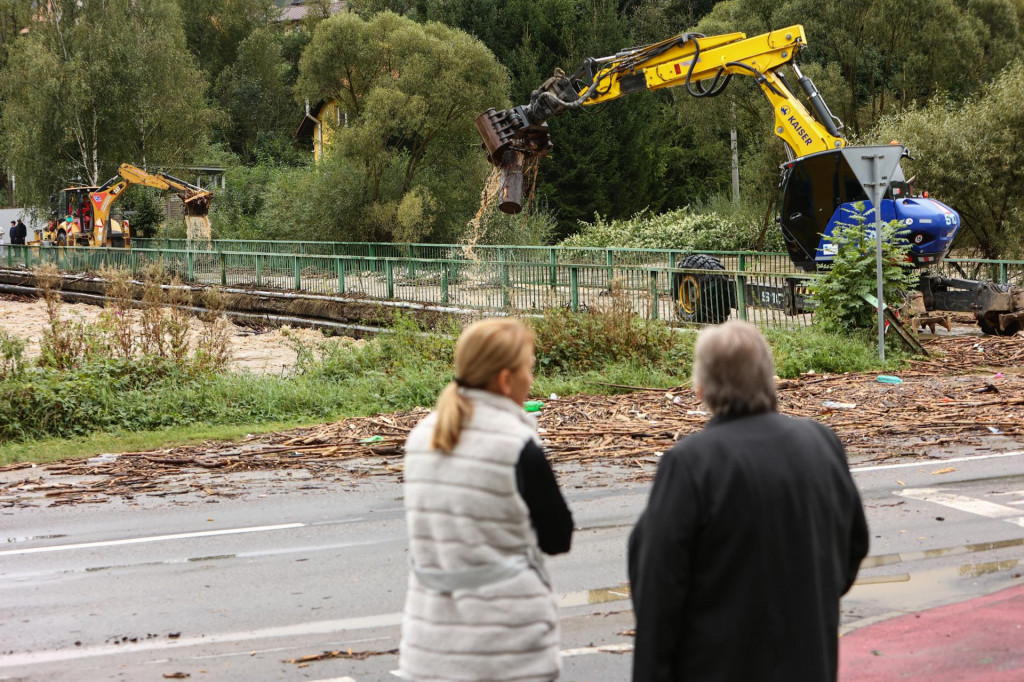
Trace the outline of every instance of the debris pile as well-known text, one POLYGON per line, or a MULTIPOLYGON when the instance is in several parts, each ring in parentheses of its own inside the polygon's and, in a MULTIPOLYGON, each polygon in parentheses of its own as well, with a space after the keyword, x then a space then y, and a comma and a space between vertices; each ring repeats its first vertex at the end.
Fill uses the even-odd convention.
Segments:
MULTIPOLYGON (((1024 349, 1018 338, 945 337, 926 342, 933 359, 913 362, 910 369, 897 373, 902 383, 880 383, 876 374, 821 375, 810 372, 796 379, 778 381, 781 413, 819 419, 837 431, 852 459, 932 458, 964 449, 1012 449, 1024 428, 1024 376, 1020 372, 1024 349)), ((412 411, 345 420, 316 427, 250 437, 239 443, 212 443, 153 452, 126 453, 40 465, 21 463, 0 467, 0 507, 105 502, 113 498, 186 495, 234 497, 245 493, 244 472, 297 471, 318 481, 352 480, 370 476, 401 476, 403 445, 408 433, 428 412, 424 407, 412 411)), ((599 463, 630 467, 639 481, 652 477, 660 455, 681 437, 702 427, 709 417, 691 389, 684 387, 673 389, 643 389, 616 396, 582 395, 545 401, 538 415, 544 446, 554 465, 586 467, 599 463)))

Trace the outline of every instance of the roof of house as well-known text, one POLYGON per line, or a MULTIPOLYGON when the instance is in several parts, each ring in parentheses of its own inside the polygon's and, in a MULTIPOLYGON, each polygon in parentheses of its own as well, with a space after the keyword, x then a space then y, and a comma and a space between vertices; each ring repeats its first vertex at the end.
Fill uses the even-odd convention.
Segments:
MULTIPOLYGON (((296 2, 282 8, 278 21, 283 22, 297 22, 303 20, 307 15, 310 9, 300 0, 296 0, 296 2)), ((331 15, 335 14, 345 9, 345 2, 341 1, 337 1, 330 4, 329 11, 331 15)))
POLYGON ((305 114, 294 136, 296 139, 309 138, 313 136, 317 119, 313 117, 318 114, 326 102, 322 99, 305 114))

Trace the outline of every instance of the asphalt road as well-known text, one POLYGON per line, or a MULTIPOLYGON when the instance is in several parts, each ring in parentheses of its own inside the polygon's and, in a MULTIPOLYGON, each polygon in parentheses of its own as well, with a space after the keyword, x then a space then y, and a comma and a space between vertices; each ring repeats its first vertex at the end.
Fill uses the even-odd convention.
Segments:
MULTIPOLYGON (((249 493, 237 499, 149 498, 72 506, 0 509, 0 680, 148 680, 176 679, 362 681, 395 679, 396 649, 408 566, 400 484, 377 477, 342 484, 283 473, 250 477, 249 493), (330 651, 374 654, 359 660, 336 657, 296 664, 288 660, 330 651)), ((1024 448, 1008 442, 1006 450, 969 452, 962 458, 852 467, 867 510, 873 543, 857 584, 842 602, 844 632, 902 614, 971 599, 1024 581, 1024 448)), ((572 552, 548 563, 561 595, 565 679, 592 682, 628 680, 632 621, 625 571, 625 540, 646 499, 648 483, 626 482, 626 469, 559 471, 578 526, 572 552)))

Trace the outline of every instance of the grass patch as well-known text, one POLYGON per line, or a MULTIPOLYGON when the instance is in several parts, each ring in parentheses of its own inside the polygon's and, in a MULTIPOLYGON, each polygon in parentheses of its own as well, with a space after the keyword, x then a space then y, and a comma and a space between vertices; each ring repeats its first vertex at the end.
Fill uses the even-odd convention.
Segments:
MULTIPOLYGON (((230 373, 148 356, 97 359, 61 369, 48 366, 17 367, 0 374, 0 411, 9 417, 0 421, 0 463, 42 461, 107 452, 139 451, 213 439, 234 439, 250 433, 433 405, 440 390, 451 380, 454 345, 459 330, 453 326, 429 335, 411 319, 401 318, 391 332, 355 347, 328 341, 313 347, 295 344, 299 360, 292 374, 284 376, 230 373)), ((579 314, 556 310, 533 322, 537 331, 538 372, 533 394, 543 399, 553 393, 563 396, 585 393, 610 394, 629 391, 618 386, 671 388, 689 381, 696 332, 673 330, 660 323, 642 320, 614 309, 579 314)), ((872 337, 865 335, 836 335, 812 328, 768 333, 780 377, 794 377, 808 371, 835 373, 899 369, 906 356, 894 350, 884 368, 879 366, 872 337)))
POLYGON ((796 330, 768 330, 765 335, 773 351, 777 375, 783 378, 794 378, 806 372, 837 374, 851 372, 894 371, 905 367, 909 357, 903 349, 896 346, 896 339, 887 339, 886 358, 884 365, 878 361, 877 336, 869 330, 840 334, 828 332, 814 326, 796 330))
POLYGON ((84 437, 0 444, 0 465, 26 461, 41 463, 73 458, 84 458, 106 453, 142 452, 187 445, 195 445, 212 441, 236 441, 250 435, 310 426, 321 423, 316 419, 299 420, 241 425, 218 425, 198 424, 151 431, 131 432, 97 432, 84 437))

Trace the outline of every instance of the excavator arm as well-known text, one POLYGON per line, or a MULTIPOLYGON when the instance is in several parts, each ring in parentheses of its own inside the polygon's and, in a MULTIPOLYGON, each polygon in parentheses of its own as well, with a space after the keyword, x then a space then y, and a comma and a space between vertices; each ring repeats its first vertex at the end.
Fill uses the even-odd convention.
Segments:
POLYGON ((158 189, 175 191, 182 200, 187 221, 208 224, 208 216, 212 195, 210 191, 184 181, 162 172, 152 173, 126 163, 119 166, 118 175, 108 181, 89 195, 92 211, 92 236, 89 244, 96 246, 111 246, 111 228, 110 213, 112 205, 128 186, 133 184, 142 185, 158 189))
POLYGON ((122 179, 121 184, 139 184, 163 190, 172 190, 176 192, 185 206, 186 215, 207 215, 212 197, 212 192, 162 172, 151 173, 127 163, 119 167, 119 175, 122 179))
POLYGON ((560 69, 531 95, 531 103, 502 111, 490 109, 475 120, 490 162, 504 173, 501 209, 512 214, 521 210, 521 174, 525 164, 550 152, 553 147, 547 130, 548 119, 574 109, 604 103, 638 91, 684 86, 694 97, 712 97, 721 93, 734 75, 753 77, 774 109, 774 132, 785 142, 790 159, 845 147, 840 121, 832 115, 813 83, 801 73, 795 62, 796 53, 807 45, 802 25, 796 25, 749 38, 742 32, 709 37, 698 34, 682 34, 655 44, 628 49, 607 57, 586 59, 576 73, 568 77, 560 69), (789 64, 818 118, 794 96, 779 69, 789 64))

